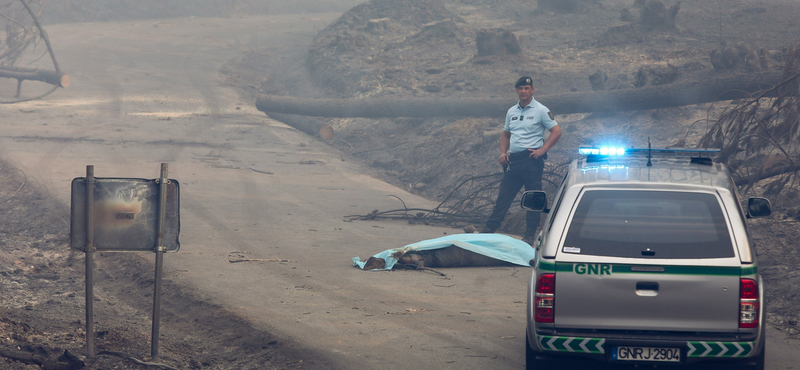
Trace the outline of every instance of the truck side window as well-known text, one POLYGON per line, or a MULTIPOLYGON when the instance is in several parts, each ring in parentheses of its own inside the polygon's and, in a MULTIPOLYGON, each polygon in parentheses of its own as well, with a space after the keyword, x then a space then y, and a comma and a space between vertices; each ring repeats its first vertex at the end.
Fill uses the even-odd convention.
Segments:
POLYGON ((566 183, 567 175, 565 175, 560 186, 560 188, 554 201, 554 205, 549 214, 546 221, 546 228, 548 232, 552 226, 552 220, 556 213, 557 213, 561 203, 563 199, 564 194, 566 190, 566 183))

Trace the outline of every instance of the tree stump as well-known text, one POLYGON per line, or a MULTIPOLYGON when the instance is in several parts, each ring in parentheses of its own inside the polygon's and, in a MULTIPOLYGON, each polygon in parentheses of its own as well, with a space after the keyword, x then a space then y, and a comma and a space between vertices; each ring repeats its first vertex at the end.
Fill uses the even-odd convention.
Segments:
POLYGON ((589 76, 590 83, 593 90, 597 91, 602 90, 613 90, 630 88, 631 85, 626 74, 621 74, 611 77, 604 71, 598 70, 589 76))
POLYGON ((478 57, 497 55, 515 55, 521 53, 521 48, 516 37, 511 31, 500 28, 494 29, 479 29, 477 32, 477 37, 478 57))
POLYGON ((734 69, 743 65, 745 69, 750 72, 755 72, 768 69, 769 67, 770 52, 764 48, 760 48, 756 50, 742 43, 738 43, 732 47, 723 46, 721 50, 715 49, 710 52, 709 57, 711 63, 715 71, 719 71, 729 69, 734 69))
POLYGON ((675 28, 675 19, 680 7, 679 1, 668 8, 660 0, 636 0, 632 9, 623 8, 620 17, 621 21, 638 23, 645 28, 650 30, 665 29, 670 29, 675 28))
POLYGON ((592 89, 596 91, 601 90, 605 90, 605 85, 609 78, 607 73, 601 70, 597 70, 597 71, 589 76, 589 78, 592 89))
POLYGON ((652 77, 651 80, 651 84, 655 86, 660 85, 669 84, 673 82, 678 79, 679 73, 678 68, 668 63, 666 66, 652 66, 647 69, 649 73, 652 77))
POLYGON ((371 19, 367 21, 366 30, 373 33, 383 33, 389 29, 389 24, 390 18, 379 18, 377 19, 371 19))

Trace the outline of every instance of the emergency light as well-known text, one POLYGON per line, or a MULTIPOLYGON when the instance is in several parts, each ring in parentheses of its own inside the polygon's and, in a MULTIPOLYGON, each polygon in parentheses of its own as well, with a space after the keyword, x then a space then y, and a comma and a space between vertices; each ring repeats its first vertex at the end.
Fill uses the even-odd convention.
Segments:
POLYGON ((614 156, 621 156, 625 154, 625 148, 621 147, 580 147, 578 151, 580 155, 591 155, 614 156))
POLYGON ((648 148, 637 148, 633 147, 629 148, 619 147, 579 147, 579 154, 587 156, 587 162, 597 162, 614 158, 631 157, 641 157, 646 155, 648 167, 653 165, 651 159, 655 156, 662 159, 670 158, 674 159, 678 159, 682 158, 689 159, 690 163, 695 163, 707 165, 711 165, 712 161, 711 156, 719 153, 721 149, 699 148, 653 148, 648 144, 648 148))

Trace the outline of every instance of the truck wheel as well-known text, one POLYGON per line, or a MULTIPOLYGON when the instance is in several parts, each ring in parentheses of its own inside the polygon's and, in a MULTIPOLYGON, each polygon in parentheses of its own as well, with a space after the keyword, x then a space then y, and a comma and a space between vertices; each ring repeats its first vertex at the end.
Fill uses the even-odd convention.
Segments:
POLYGON ((760 353, 755 360, 755 363, 753 369, 756 370, 764 370, 765 368, 766 341, 766 338, 762 336, 762 342, 761 351, 760 353))
POLYGON ((525 342, 526 350, 526 370, 536 370, 540 367, 537 366, 539 362, 536 357, 536 352, 532 349, 528 340, 528 335, 526 332, 526 338, 525 342))
MULTIPOLYGON (((760 353, 755 360, 754 370, 765 370, 766 342, 766 323, 762 322, 761 327, 761 331, 760 335, 761 339, 761 348, 760 353)), ((767 317, 765 311, 763 317, 767 317)))

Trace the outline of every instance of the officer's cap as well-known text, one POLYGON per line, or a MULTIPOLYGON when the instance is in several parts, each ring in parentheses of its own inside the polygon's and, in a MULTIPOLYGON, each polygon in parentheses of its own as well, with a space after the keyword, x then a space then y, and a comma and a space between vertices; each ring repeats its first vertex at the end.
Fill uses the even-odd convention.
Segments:
POLYGON ((532 81, 531 77, 525 76, 517 80, 515 84, 515 88, 523 85, 527 85, 532 86, 532 81))

